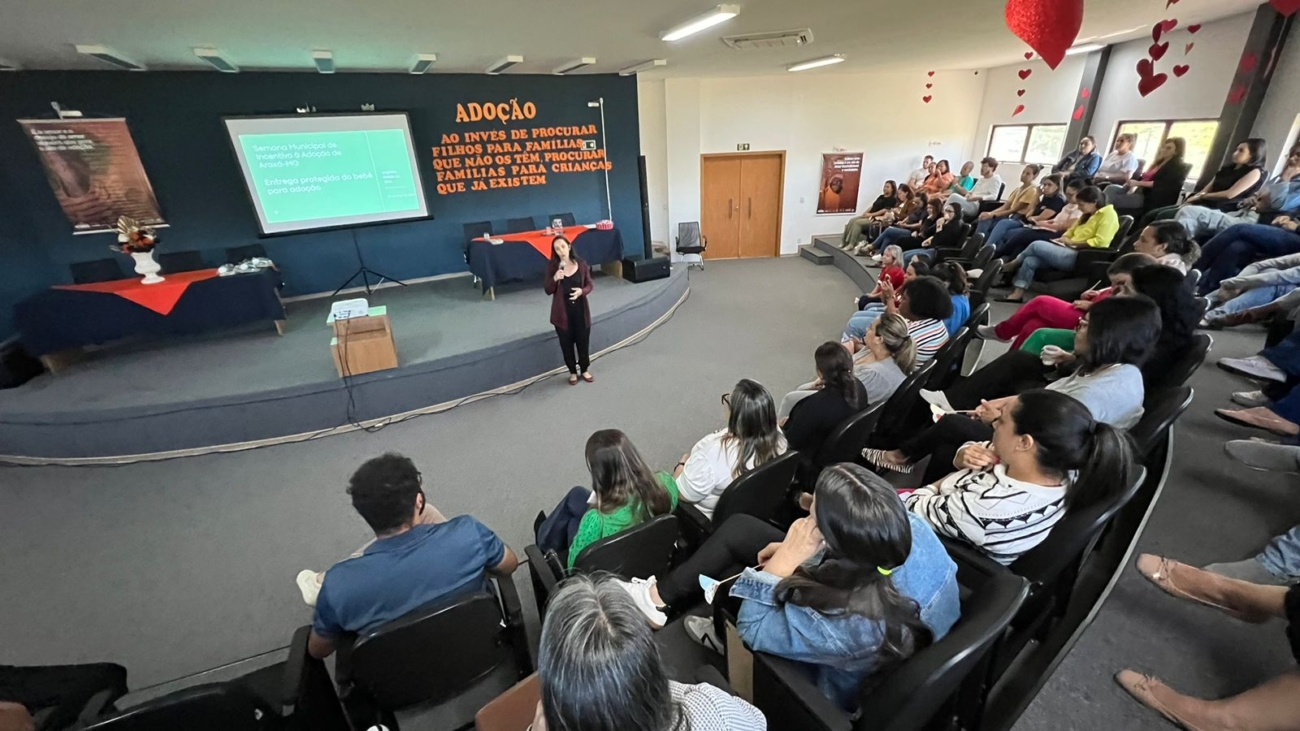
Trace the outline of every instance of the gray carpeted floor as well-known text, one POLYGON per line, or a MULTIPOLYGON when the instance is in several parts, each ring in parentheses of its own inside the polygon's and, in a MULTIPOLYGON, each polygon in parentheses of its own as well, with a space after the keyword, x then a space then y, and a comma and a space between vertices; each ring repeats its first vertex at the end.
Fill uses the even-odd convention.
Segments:
MULTIPOLYGON (((309 616, 291 580, 298 569, 324 567, 353 550, 368 534, 342 493, 346 476, 361 460, 388 449, 409 453, 423 466, 430 498, 446 513, 475 513, 521 550, 537 509, 548 509, 568 485, 586 482, 580 451, 594 428, 623 427, 654 465, 669 466, 701 435, 721 424, 719 397, 741 376, 758 379, 777 393, 811 376, 811 351, 820 341, 837 337, 856 291, 839 271, 795 259, 716 263, 692 274, 692 296, 673 319, 636 346, 607 356, 592 366, 598 381, 572 388, 553 378, 512 397, 494 399, 384 429, 250 452, 113 468, 0 468, 0 584, 5 587, 0 616, 5 631, 0 663, 53 663, 111 659, 127 665, 135 688, 157 683, 279 647, 309 616)), ((1109 679, 1125 665, 1161 675, 1182 689, 1211 696, 1237 691, 1291 666, 1280 625, 1240 626, 1210 611, 1178 603, 1149 586, 1130 570, 1098 619, 1017 726, 1023 729, 1160 729, 1163 721, 1131 702, 1109 679)), ((1145 539, 1144 548, 1199 563, 1243 557, 1300 519, 1292 478, 1250 472, 1222 456, 1222 441, 1248 434, 1210 414, 1241 382, 1211 367, 1196 375, 1197 400, 1178 431, 1178 463, 1145 539)), ((1261 333, 1217 333, 1214 358, 1255 350, 1261 333)))

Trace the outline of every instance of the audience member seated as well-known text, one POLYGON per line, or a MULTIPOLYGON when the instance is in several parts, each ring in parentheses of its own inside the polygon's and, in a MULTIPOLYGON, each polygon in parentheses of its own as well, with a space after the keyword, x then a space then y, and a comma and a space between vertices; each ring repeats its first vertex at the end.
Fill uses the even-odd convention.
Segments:
POLYGON ((1011 293, 998 302, 1023 303, 1028 287, 1033 283, 1035 276, 1040 269, 1069 270, 1074 267, 1080 250, 1091 248, 1103 249, 1108 248, 1119 230, 1118 216, 1113 206, 1105 205, 1101 191, 1092 185, 1078 192, 1076 200, 1083 217, 1061 237, 1045 241, 1035 241, 1006 266, 1014 287, 1011 293))
POLYGON ((931 167, 934 163, 934 159, 932 155, 926 155, 923 159, 921 167, 911 172, 907 182, 911 189, 918 192, 931 171, 931 167))
POLYGON ((1222 232, 1232 226, 1245 223, 1267 222, 1283 211, 1300 208, 1300 144, 1291 149, 1282 172, 1266 183, 1256 195, 1239 202, 1237 209, 1225 211, 1201 205, 1182 206, 1174 219, 1186 228, 1190 236, 1198 240, 1205 240, 1222 232))
POLYGON ((883 404, 916 368, 916 346, 910 334, 908 321, 897 313, 885 313, 874 321, 863 338, 864 347, 855 355, 854 376, 864 385, 869 405, 883 404))
MULTIPOLYGON (((1295 729, 1300 718, 1300 673, 1293 669, 1232 697, 1216 700, 1204 700, 1178 693, 1158 679, 1125 669, 1116 675, 1116 682, 1134 698, 1182 728, 1193 729, 1295 729)), ((1138 558, 1137 570, 1156 586, 1173 597, 1214 609, 1243 622, 1261 624, 1273 619, 1287 619, 1287 635, 1293 657, 1300 662, 1300 587, 1268 586, 1224 577, 1171 560, 1145 554, 1138 558)))
POLYGON ((1156 393, 1165 389, 1182 385, 1168 381, 1174 365, 1185 355, 1192 344, 1198 321, 1198 308, 1193 290, 1185 275, 1178 269, 1160 264, 1137 269, 1131 274, 1132 291, 1151 300, 1160 308, 1161 324, 1159 336, 1147 359, 1141 366, 1146 393, 1156 393))
MULTIPOLYGON (((1187 198, 1181 205, 1185 206, 1200 206, 1226 212, 1237 210, 1240 202, 1250 198, 1262 187, 1268 177, 1263 169, 1267 156, 1266 140, 1251 137, 1238 145, 1233 152, 1230 163, 1219 170, 1205 188, 1187 198)), ((1143 227, 1157 221, 1175 218, 1181 206, 1177 204, 1149 211, 1141 221, 1143 227)))
POLYGON ((1068 511, 1080 510, 1114 498, 1131 484, 1136 466, 1134 445, 1127 434, 1094 419, 1084 405, 1068 395, 1048 390, 1032 390, 1002 401, 993 419, 991 440, 967 442, 957 453, 952 466, 959 470, 906 496, 905 503, 909 511, 924 518, 937 533, 969 543, 999 563, 1007 566, 1042 542, 1068 511))
POLYGON ((782 421, 781 426, 790 449, 814 454, 834 431, 851 416, 869 407, 869 396, 862 382, 855 378, 853 358, 841 344, 832 341, 823 344, 814 351, 817 380, 803 385, 783 398, 781 406, 782 421))
POLYGON ((707 683, 691 685, 670 680, 653 633, 638 608, 612 577, 577 576, 565 580, 556 590, 548 604, 538 651, 538 676, 541 697, 530 730, 626 731, 632 729, 651 731, 681 731, 685 729, 729 731, 763 731, 768 726, 762 713, 749 703, 707 683))
POLYGON ((939 216, 922 234, 926 238, 913 240, 919 242, 915 247, 905 248, 902 258, 904 266, 919 257, 931 262, 940 248, 961 248, 965 243, 962 236, 964 223, 961 207, 951 201, 945 204, 938 199, 930 199, 932 209, 938 206, 939 216))
POLYGON ((854 301, 860 313, 872 305, 877 305, 883 302, 884 288, 887 284, 896 291, 908 280, 908 271, 902 263, 903 253, 902 248, 894 244, 883 248, 879 261, 881 271, 877 278, 877 285, 871 292, 858 296, 854 301))
POLYGON ((936 163, 935 170, 922 184, 922 191, 931 196, 936 196, 947 193, 951 187, 955 178, 950 169, 949 161, 945 159, 936 163))
POLYGON ((1009 236, 1027 226, 1034 226, 1048 223, 1065 208, 1067 201, 1062 192, 1062 176, 1054 174, 1046 177, 1040 182, 1038 203, 1031 214, 1022 216, 1010 216, 999 218, 987 232, 985 243, 995 246, 995 256, 1003 256, 1004 243, 1009 236))
MULTIPOLYGON (((808 517, 796 521, 786 533, 753 516, 737 515, 725 522, 691 558, 659 580, 620 582, 655 628, 667 623, 666 609, 684 610, 701 595, 700 576, 722 579, 740 574, 729 595, 740 602, 735 629, 750 651, 769 653, 811 665, 819 689, 846 711, 854 710, 859 685, 868 675, 884 672, 946 634, 960 615, 956 567, 928 524, 907 513, 897 493, 886 481, 858 465, 844 463, 828 466, 818 477, 808 517)), ((724 647, 708 617, 689 617, 684 621, 689 636, 716 649, 724 647)))
POLYGON ((1285 215, 1276 217, 1269 224, 1245 224, 1233 226, 1212 238, 1202 249, 1195 268, 1203 272, 1199 285, 1199 291, 1204 294, 1216 290, 1223 280, 1236 275, 1250 263, 1300 252, 1300 208, 1285 215))
POLYGON ((1219 288, 1207 296, 1213 309, 1206 313, 1203 326, 1215 328, 1257 322, 1274 313, 1293 309, 1300 299, 1294 294, 1300 287, 1300 254, 1293 254, 1249 264, 1236 276, 1222 281, 1219 288))
POLYGON ((1028 222, 1021 228, 1016 228, 1009 232, 1000 241, 990 242, 995 244, 996 256, 1007 262, 1017 257, 1033 242, 1050 240, 1058 237, 1070 229, 1083 216, 1077 201, 1078 192, 1088 186, 1081 180, 1076 178, 1069 181, 1065 188, 1065 203, 1055 215, 1039 216, 1035 222, 1028 222))
POLYGON ((944 392, 921 391, 924 399, 948 413, 930 427, 893 450, 863 449, 863 459, 881 468, 907 473, 924 457, 931 457, 923 482, 928 485, 947 475, 957 450, 968 441, 987 441, 1004 399, 1039 387, 1069 395, 1086 406, 1094 419, 1120 429, 1130 429, 1142 417, 1145 392, 1140 365, 1146 361, 1160 334, 1160 309, 1149 298, 1135 297, 1111 297, 1094 305, 1076 329, 1073 359, 1058 367, 1045 365, 1040 358, 1022 350, 1011 350, 944 392))
POLYGON ((1102 157, 1096 150, 1095 139, 1091 136, 1083 136, 1080 141, 1077 148, 1064 156, 1052 169, 1052 173, 1060 174, 1065 181, 1075 180, 1087 181, 1092 179, 1102 164, 1102 157))
POLYGON ((625 434, 615 428, 595 431, 586 442, 585 459, 592 481, 592 490, 578 486, 571 489, 549 516, 539 515, 534 527, 538 547, 545 551, 554 551, 567 558, 567 565, 571 568, 579 554, 589 545, 675 509, 679 498, 679 488, 672 475, 651 470, 625 434))
MULTIPOLYGON (((882 293, 887 286, 895 293, 894 298, 896 302, 903 285, 918 277, 930 275, 928 259, 914 259, 904 267, 886 266, 877 280, 877 286, 872 292, 858 296, 854 301, 858 309, 849 319, 841 338, 842 343, 861 338, 873 321, 886 311, 882 293)), ((886 258, 892 258, 886 250, 886 258)))
MULTIPOLYGON (((1069 350, 1073 349, 1074 329, 1092 306, 1110 296, 1119 296, 1132 291, 1131 274, 1136 268, 1155 264, 1155 259, 1149 255, 1138 253, 1130 253, 1121 256, 1107 268, 1107 275, 1110 286, 1100 290, 1088 290, 1072 303, 1050 296, 1038 296, 1028 302, 1007 319, 995 326, 981 325, 977 327, 978 335, 985 339, 1012 343, 1012 349, 1022 349, 1031 335, 1042 329, 1060 330, 1069 333, 1069 350)), ((1036 356, 1040 348, 1033 351, 1036 356)))
POLYGON ((1148 212, 1177 203, 1190 169, 1184 160, 1186 145, 1185 138, 1171 137, 1164 142, 1155 160, 1150 163, 1142 174, 1129 180, 1125 185, 1113 184, 1105 187, 1107 202, 1119 210, 1140 219, 1148 212))
POLYGON ((319 589, 307 652, 321 659, 333 653, 337 642, 345 635, 365 632, 398 618, 418 608, 460 593, 484 589, 487 575, 509 576, 519 564, 515 553, 491 530, 469 515, 431 523, 427 514, 421 474, 410 459, 393 452, 368 460, 351 477, 348 490, 354 508, 374 531, 376 539, 360 553, 329 568, 319 589))
POLYGON ((1201 256, 1201 249, 1180 225, 1170 221, 1161 221, 1143 228, 1134 246, 1134 251, 1150 255, 1159 264, 1173 268, 1185 274, 1201 256))
POLYGON ((980 177, 964 196, 954 192, 947 200, 961 205, 964 215, 969 216, 974 216, 978 213, 980 201, 996 201, 1003 186, 1003 181, 997 174, 998 162, 995 158, 986 157, 981 161, 980 172, 980 177))
POLYGON ((891 245, 899 244, 922 231, 930 212, 927 196, 922 193, 912 197, 904 207, 906 215, 884 230, 870 243, 864 242, 853 250, 854 255, 867 256, 875 255, 891 245))
POLYGON ((856 245, 862 237, 864 228, 898 204, 898 193, 896 181, 888 180, 884 184, 882 194, 875 200, 870 208, 860 216, 851 218, 845 227, 842 239, 842 248, 848 248, 856 245))
POLYGON ((1126 185, 1137 172, 1139 167, 1139 161, 1132 151, 1136 143, 1136 136, 1125 132, 1117 137, 1112 150, 1104 159, 1098 168, 1092 179, 1092 184, 1101 187, 1109 184, 1126 185))
MULTIPOLYGON (((917 365, 921 366, 928 362, 947 341, 949 336, 944 321, 952 315, 952 303, 946 286, 936 278, 928 276, 919 276, 905 284, 899 297, 895 300, 892 286, 885 284, 884 308, 876 312, 872 306, 858 315, 872 314, 871 320, 887 312, 900 314, 909 322, 908 329, 917 349, 917 365)), ((846 331, 844 344, 854 355, 864 348, 861 338, 870 323, 863 318, 850 322, 850 329, 846 331)), ((912 261, 912 271, 924 262, 912 261)))
POLYGON ((975 232, 985 235, 986 240, 990 237, 994 227, 1005 220, 1022 222, 1034 213, 1039 202, 1040 192, 1035 182, 1041 169, 1039 165, 1029 164, 1023 168, 1020 178, 1020 185, 1007 195, 1002 205, 994 210, 982 212, 978 216, 978 225, 975 232))
POLYGON ((898 205, 876 216, 868 226, 863 229, 861 242, 853 242, 847 249, 856 254, 860 254, 871 249, 870 242, 875 240, 882 233, 897 222, 905 222, 909 220, 921 209, 923 214, 923 202, 913 192, 912 188, 905 184, 899 186, 898 205))
POLYGON ((113 702, 127 693, 127 670, 112 662, 53 666, 22 666, 0 665, 0 731, 36 731, 35 716, 42 716, 39 731, 57 731, 82 728, 81 714, 96 696, 107 693, 105 711, 110 710, 113 702))
POLYGON ((957 194, 963 197, 968 194, 974 186, 976 179, 973 174, 976 164, 972 161, 967 161, 963 165, 958 176, 956 176, 947 191, 943 191, 945 195, 957 194))
POLYGON ((1300 329, 1297 329, 1275 346, 1265 348, 1255 355, 1243 358, 1222 358, 1217 363, 1221 369, 1264 383, 1270 392, 1283 396, 1271 402, 1260 392, 1233 394, 1233 401, 1257 404, 1243 409, 1217 409, 1215 415, 1236 424, 1265 430, 1287 437, 1300 436, 1300 388, 1292 388, 1300 379, 1300 329))
POLYGON ((969 296, 969 283, 966 271, 959 263, 952 261, 944 261, 932 268, 932 275, 947 286, 953 308, 952 314, 945 319, 944 323, 950 337, 954 336, 970 317, 971 311, 969 296))
POLYGON ((787 440, 779 428, 776 408, 772 395, 760 383, 747 379, 740 379, 730 394, 724 394, 722 400, 727 422, 727 427, 702 437, 681 459, 674 470, 675 488, 683 501, 694 504, 705 516, 711 516, 723 492, 738 477, 782 455, 787 449, 787 440))

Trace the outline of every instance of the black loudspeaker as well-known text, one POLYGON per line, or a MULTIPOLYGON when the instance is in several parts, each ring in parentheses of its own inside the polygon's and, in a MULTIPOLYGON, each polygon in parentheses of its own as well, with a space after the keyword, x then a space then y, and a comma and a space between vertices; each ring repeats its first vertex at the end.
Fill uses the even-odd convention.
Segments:
POLYGON ((641 154, 638 158, 638 165, 639 183, 644 240, 643 244, 644 258, 649 260, 653 255, 653 250, 651 237, 650 208, 648 193, 646 157, 641 154))
POLYGON ((668 257, 654 257, 636 260, 627 258, 622 260, 623 279, 636 283, 666 278, 671 274, 671 265, 668 257))
POLYGON ((17 387, 27 382, 44 371, 42 364, 36 359, 28 355, 16 342, 0 348, 0 389, 17 387))

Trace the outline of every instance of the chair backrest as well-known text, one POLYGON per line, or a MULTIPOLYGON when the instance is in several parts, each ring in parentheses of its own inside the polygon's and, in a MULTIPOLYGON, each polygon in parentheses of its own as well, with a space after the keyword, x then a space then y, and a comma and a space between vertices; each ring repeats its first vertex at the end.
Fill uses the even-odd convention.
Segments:
POLYGON ((872 405, 867 409, 850 417, 833 431, 821 446, 813 459, 814 466, 818 468, 841 462, 854 462, 867 443, 886 404, 872 405))
MULTIPOLYGON (((958 258, 968 261, 972 260, 978 251, 983 247, 985 239, 985 235, 981 233, 975 233, 968 238, 958 258)), ((969 224, 965 224, 969 229, 969 224)))
POLYGON ((420 704, 437 704, 452 699, 501 666, 514 661, 512 635, 506 628, 498 598, 487 591, 478 590, 430 604, 360 636, 349 651, 339 654, 337 674, 346 696, 359 691, 379 710, 392 711, 420 704))
POLYGON ((799 465, 800 455, 792 449, 784 454, 738 477, 724 490, 713 512, 712 524, 715 528, 722 525, 728 517, 738 514, 747 514, 766 520, 772 519, 785 501, 799 465))
POLYGON ((562 213, 554 213, 547 217, 547 225, 549 225, 556 219, 560 219, 563 226, 568 227, 576 225, 576 220, 574 214, 570 212, 564 212, 562 213))
POLYGON ((940 348, 933 359, 933 367, 924 387, 929 390, 943 390, 951 386, 960 373, 967 346, 976 332, 971 328, 964 326, 940 348))
POLYGON ((475 239, 481 238, 485 233, 492 234, 493 232, 492 226, 490 221, 480 221, 463 224, 463 228, 464 242, 467 249, 470 243, 475 239))
POLYGON ((1193 337, 1191 342, 1168 367, 1157 385, 1167 388, 1177 387, 1185 384, 1201 365, 1204 361, 1212 345, 1212 338, 1208 333, 1198 332, 1193 337))
POLYGON ((1185 278, 1188 286, 1194 291, 1199 283, 1202 276, 1202 271, 1195 269, 1189 269, 1185 278))
MULTIPOLYGON (((536 230, 537 228, 532 217, 512 218, 508 219, 506 233, 517 233, 536 230)), ((548 226, 550 225, 548 220, 548 226)))
POLYGON ((993 259, 984 269, 981 275, 972 286, 970 298, 973 307, 977 307, 986 303, 987 296, 994 283, 1000 278, 1003 270, 1003 262, 999 259, 993 259))
POLYGON ((1016 616, 1027 595, 1027 583, 1023 578, 1009 573, 1000 573, 989 578, 963 602, 961 618, 944 637, 890 670, 888 674, 868 680, 868 690, 860 696, 861 706, 866 711, 854 728, 876 731, 916 731, 930 727, 938 712, 942 712, 1016 616))
POLYGON ((201 270, 207 268, 201 254, 196 250, 161 253, 156 256, 161 268, 163 274, 201 270))
POLYGON ((978 251, 973 259, 969 268, 983 270, 992 260, 996 252, 996 247, 991 244, 984 244, 978 251))
POLYGON ((676 241, 676 247, 679 252, 701 251, 706 247, 706 243, 702 237, 700 223, 696 221, 679 223, 676 241))
POLYGON ((1191 404, 1194 393, 1190 386, 1178 385, 1147 396, 1143 418, 1129 430, 1137 446, 1140 455, 1145 459, 1159 444, 1163 442, 1168 431, 1191 404))
POLYGON ((1121 250, 1128 235, 1135 222, 1133 217, 1128 215, 1119 216, 1119 228, 1107 248, 1117 250, 1121 250))
POLYGON ((253 258, 263 258, 267 256, 264 246, 260 244, 253 244, 237 247, 226 248, 227 262, 233 264, 237 264, 253 258))
POLYGON ((670 513, 656 517, 627 530, 597 541, 584 548, 572 564, 574 572, 587 573, 605 571, 624 577, 648 578, 669 568, 679 535, 677 517, 670 513))
POLYGON ((896 436, 906 426, 908 417, 919 397, 919 392, 926 384, 935 366, 935 359, 932 358, 899 386, 881 408, 881 412, 871 439, 896 436))
POLYGON ((233 682, 194 686, 150 700, 87 726, 85 731, 173 731, 180 728, 189 731, 259 731, 276 727, 280 720, 278 713, 248 688, 233 682))
POLYGON ((116 280, 121 279, 125 276, 117 258, 107 258, 96 260, 70 263, 69 267, 74 283, 79 284, 84 284, 116 280))
POLYGON ((982 303, 973 307, 969 316, 963 325, 974 330, 978 325, 987 324, 986 317, 990 310, 991 305, 988 303, 982 303))

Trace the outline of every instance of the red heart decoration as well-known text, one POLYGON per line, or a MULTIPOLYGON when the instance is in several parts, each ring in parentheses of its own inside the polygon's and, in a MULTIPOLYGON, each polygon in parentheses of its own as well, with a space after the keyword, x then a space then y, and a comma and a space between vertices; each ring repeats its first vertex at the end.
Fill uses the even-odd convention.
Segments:
POLYGON ((1168 8, 1167 9, 1173 5, 1177 4, 1180 0, 1168 0, 1166 8, 1168 8))
POLYGON ((1175 29, 1179 22, 1177 19, 1165 19, 1161 24, 1164 32, 1168 33, 1175 29))
POLYGON ((1034 70, 1030 69, 1024 69, 1019 71, 1019 77, 1021 80, 1025 80, 1031 76, 1034 70))
POLYGON ((927 83, 925 86, 925 88, 930 89, 934 86, 933 85, 932 83, 927 83))
POLYGON ((1033 57, 1034 53, 1031 51, 1024 53, 1024 58, 1027 60, 1031 60, 1033 57))
POLYGON ((1194 25, 1189 25, 1187 29, 1190 34, 1195 34, 1202 28, 1202 24, 1192 24, 1194 25))
POLYGON ((1248 53, 1242 57, 1239 66, 1239 71, 1242 73, 1249 73, 1255 69, 1258 65, 1258 58, 1255 54, 1248 53))
POLYGON ((923 97, 923 102, 927 104, 931 102, 933 97, 929 95, 927 95, 923 97))
POLYGON ((1288 17, 1300 10, 1300 0, 1271 0, 1271 5, 1281 14, 1288 17))
POLYGON ((1177 65, 1173 67, 1173 72, 1176 77, 1180 78, 1188 72, 1190 68, 1188 65, 1177 65))
POLYGON ((1168 50, 1169 46, 1169 42, 1153 44, 1149 47, 1149 54, 1154 61, 1158 61, 1162 59, 1168 50))
POLYGON ((1178 25, 1177 19, 1166 19, 1155 24, 1152 29, 1152 38, 1154 42, 1159 43, 1162 36, 1171 31, 1178 25))
POLYGON ((1194 43, 1188 43, 1185 47, 1185 55, 1189 54, 1191 52, 1195 45, 1194 43))
POLYGON ((1085 105, 1080 105, 1074 112, 1072 116, 1073 120, 1077 121, 1082 120, 1085 113, 1085 105))
POLYGON ((1154 64, 1148 59, 1143 59, 1137 63, 1137 70, 1140 77, 1138 88, 1140 95, 1145 97, 1165 84, 1168 78, 1167 74, 1162 73, 1158 74, 1154 74, 1154 64))
POLYGON ((927 74, 928 77, 932 77, 935 75, 935 71, 929 71, 927 74))
POLYGON ((1246 87, 1242 85, 1239 85, 1232 89, 1228 97, 1229 104, 1238 104, 1242 102, 1246 96, 1247 92, 1246 87))
POLYGON ((1025 106, 1022 104, 1016 107, 1013 111, 1012 116, 1017 116, 1025 110, 1025 106))
POLYGON ((1005 18, 1008 28, 1019 38, 1027 43, 1052 69, 1056 69, 1063 59, 1066 51, 1074 44, 1082 25, 1084 9, 1084 0, 1008 0, 1005 9, 1005 18))
POLYGON ((1090 94, 1090 90, 1086 87, 1081 90, 1080 95, 1081 98, 1085 99, 1089 98, 1090 94))
POLYGON ((1024 97, 1022 96, 1026 93, 1026 89, 1018 89, 1016 93, 1018 97, 1024 97))

